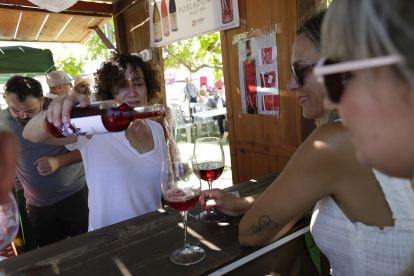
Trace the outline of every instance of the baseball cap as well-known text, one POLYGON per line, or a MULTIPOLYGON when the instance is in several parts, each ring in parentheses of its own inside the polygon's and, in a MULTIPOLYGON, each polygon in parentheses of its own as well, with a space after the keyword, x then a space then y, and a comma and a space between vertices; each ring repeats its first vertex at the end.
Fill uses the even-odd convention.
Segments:
POLYGON ((74 81, 74 83, 73 87, 76 87, 79 83, 86 82, 90 84, 92 87, 93 82, 92 79, 85 77, 87 78, 82 78, 81 76, 77 76, 74 81))
POLYGON ((60 71, 53 71, 47 75, 46 81, 48 86, 51 87, 55 87, 62 84, 66 82, 71 82, 73 79, 70 75, 64 72, 60 71))

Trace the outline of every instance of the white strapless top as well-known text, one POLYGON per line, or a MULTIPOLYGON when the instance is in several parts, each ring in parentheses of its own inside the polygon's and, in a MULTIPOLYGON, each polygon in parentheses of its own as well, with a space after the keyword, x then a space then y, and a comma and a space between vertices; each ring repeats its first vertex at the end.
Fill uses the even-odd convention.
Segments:
POLYGON ((368 226, 360 222, 352 223, 345 215, 331 196, 325 197, 316 204, 311 223, 311 230, 313 238, 320 249, 329 259, 332 270, 334 276, 391 275, 400 275, 410 264, 414 259, 414 194, 409 180, 385 175, 373 169, 375 175, 382 188, 395 220, 393 227, 386 227, 382 230, 374 226, 368 226))

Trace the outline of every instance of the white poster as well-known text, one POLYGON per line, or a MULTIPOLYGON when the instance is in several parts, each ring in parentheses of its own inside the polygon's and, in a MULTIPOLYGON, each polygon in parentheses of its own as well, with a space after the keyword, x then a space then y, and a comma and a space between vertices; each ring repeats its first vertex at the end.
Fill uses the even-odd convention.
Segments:
POLYGON ((238 6, 237 0, 150 0, 150 27, 151 47, 158 47, 179 41, 188 39, 206 34, 237 27, 240 25, 238 6))
POLYGON ((277 56, 276 33, 269 34, 247 39, 238 42, 239 67, 240 85, 242 108, 243 113, 256 114, 267 114, 278 115, 280 110, 279 97, 278 70, 277 56))

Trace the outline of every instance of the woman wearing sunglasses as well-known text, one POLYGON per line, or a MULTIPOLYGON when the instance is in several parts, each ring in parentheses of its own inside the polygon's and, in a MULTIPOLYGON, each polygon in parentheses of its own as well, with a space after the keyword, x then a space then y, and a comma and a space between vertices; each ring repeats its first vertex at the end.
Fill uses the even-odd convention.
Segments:
MULTIPOLYGON (((273 242, 283 235, 300 219, 307 208, 318 202, 313 215, 311 229, 316 243, 329 259, 334 275, 396 275, 409 265, 411 256, 414 252, 414 243, 401 244, 397 241, 405 238, 406 233, 395 232, 393 215, 400 215, 400 212, 394 213, 394 206, 390 204, 396 204, 407 207, 411 201, 404 199, 400 202, 386 199, 389 195, 388 190, 383 189, 390 180, 399 183, 399 179, 389 178, 360 164, 356 159, 355 150, 351 142, 347 131, 340 122, 332 122, 336 117, 323 109, 324 92, 311 71, 320 57, 320 29, 323 13, 306 21, 298 31, 292 50, 292 76, 288 84, 288 89, 297 94, 305 117, 314 119, 318 126, 317 130, 301 145, 281 174, 263 194, 245 198, 236 198, 220 190, 203 191, 200 200, 202 208, 213 206, 220 211, 233 216, 244 215, 239 227, 239 239, 241 244, 247 246, 259 246, 273 242), (388 248, 398 251, 393 257, 388 248), (399 245, 394 249, 394 243, 399 245)), ((414 202, 414 196, 411 189, 411 197, 414 202)))
POLYGON ((318 78, 324 85, 328 94, 326 105, 328 109, 339 112, 344 121, 344 125, 349 129, 357 151, 358 158, 362 163, 375 168, 390 175, 412 179, 414 175, 414 58, 413 44, 414 40, 414 1, 406 0, 393 0, 353 1, 347 0, 333 2, 324 25, 323 56, 316 72, 318 78), (348 14, 351 9, 354 16, 349 18, 348 14))

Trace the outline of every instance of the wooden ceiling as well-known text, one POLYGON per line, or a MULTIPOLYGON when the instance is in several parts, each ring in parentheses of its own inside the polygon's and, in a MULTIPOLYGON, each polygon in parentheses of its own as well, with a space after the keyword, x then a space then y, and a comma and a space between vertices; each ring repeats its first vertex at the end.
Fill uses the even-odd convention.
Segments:
POLYGON ((108 3, 99 3, 78 1, 75 5, 63 12, 59 13, 53 13, 39 8, 27 0, 15 0, 11 1, 5 0, 0 0, 0 41, 45 42, 72 43, 84 43, 95 33, 94 29, 96 26, 101 27, 112 18, 112 1, 104 1, 108 3))

